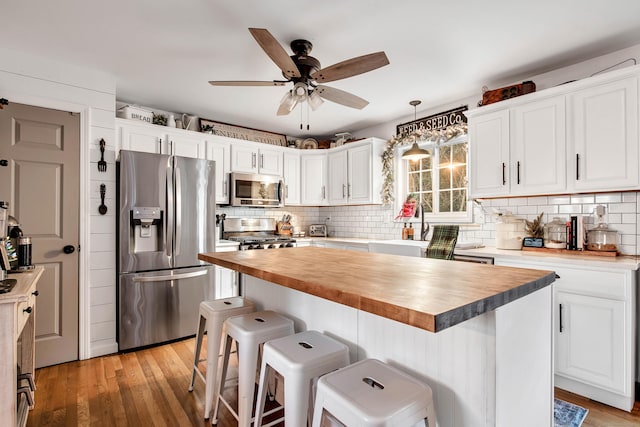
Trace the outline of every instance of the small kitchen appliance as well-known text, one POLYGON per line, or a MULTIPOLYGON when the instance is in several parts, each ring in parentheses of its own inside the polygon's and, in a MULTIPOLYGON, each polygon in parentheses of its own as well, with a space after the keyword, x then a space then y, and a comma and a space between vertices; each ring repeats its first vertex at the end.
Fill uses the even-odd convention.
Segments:
POLYGON ((313 224, 309 226, 309 236, 312 237, 327 237, 328 233, 327 232, 327 226, 324 224, 313 224))
POLYGON ((281 235, 275 234, 276 221, 272 218, 227 218, 224 222, 224 228, 223 239, 239 242, 239 250, 274 249, 296 247, 296 241, 288 235, 281 235))
MULTIPOLYGON (((230 185, 230 205, 241 207, 284 207, 284 182, 281 176, 260 174, 232 173, 229 175, 230 185)), ((253 159, 254 164, 259 160, 253 159)))

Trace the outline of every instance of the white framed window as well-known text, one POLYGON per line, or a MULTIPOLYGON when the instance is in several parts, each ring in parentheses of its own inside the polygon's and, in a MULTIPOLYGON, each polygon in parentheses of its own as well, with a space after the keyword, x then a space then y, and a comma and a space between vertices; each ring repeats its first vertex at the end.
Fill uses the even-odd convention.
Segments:
POLYGON ((472 213, 471 204, 468 200, 468 138, 466 134, 442 143, 428 142, 419 143, 420 147, 429 151, 431 156, 425 159, 414 161, 402 160, 402 153, 409 149, 411 145, 404 145, 398 148, 395 156, 396 184, 396 207, 398 211, 409 194, 412 193, 418 196, 418 201, 423 204, 426 219, 436 222, 472 222, 472 213))

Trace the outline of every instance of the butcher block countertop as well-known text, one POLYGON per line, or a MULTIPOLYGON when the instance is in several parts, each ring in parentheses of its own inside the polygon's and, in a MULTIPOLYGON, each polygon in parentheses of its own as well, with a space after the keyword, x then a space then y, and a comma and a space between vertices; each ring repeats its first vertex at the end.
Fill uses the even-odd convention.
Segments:
POLYGON ((199 259, 293 289, 433 332, 437 332, 494 309, 549 285, 555 280, 555 272, 451 261, 314 247, 300 247, 275 250, 245 251, 199 254, 199 259))

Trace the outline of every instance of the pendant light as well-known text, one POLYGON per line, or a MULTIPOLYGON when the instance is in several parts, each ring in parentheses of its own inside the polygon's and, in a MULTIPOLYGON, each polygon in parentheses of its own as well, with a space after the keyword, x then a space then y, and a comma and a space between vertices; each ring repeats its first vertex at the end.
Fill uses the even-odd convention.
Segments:
MULTIPOLYGON (((414 142, 411 148, 403 153, 402 158, 406 160, 415 161, 426 158, 430 157, 430 154, 428 150, 422 149, 418 146, 417 142, 414 142)), ((414 107, 414 122, 416 119, 416 107, 422 102, 419 100, 413 100, 408 103, 414 107)))

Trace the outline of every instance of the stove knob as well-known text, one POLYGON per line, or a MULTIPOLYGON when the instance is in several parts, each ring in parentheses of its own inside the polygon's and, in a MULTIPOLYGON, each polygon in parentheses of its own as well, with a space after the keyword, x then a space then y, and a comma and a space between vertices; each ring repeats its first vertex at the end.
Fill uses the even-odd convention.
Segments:
POLYGON ((257 245, 253 245, 255 246, 254 249, 263 249, 265 248, 261 245, 259 244, 255 244, 257 245))
POLYGON ((268 248, 276 248, 276 245, 274 244, 270 244, 269 243, 268 248))
POLYGON ((289 242, 285 244, 284 243, 284 247, 294 247, 293 243, 291 242, 289 242))

